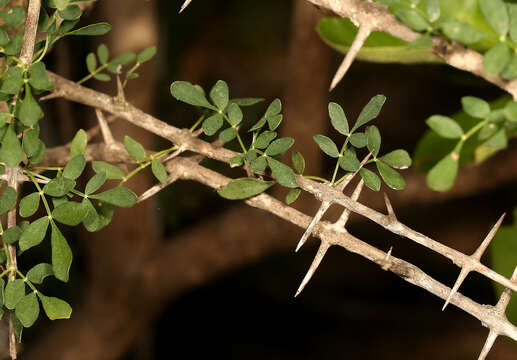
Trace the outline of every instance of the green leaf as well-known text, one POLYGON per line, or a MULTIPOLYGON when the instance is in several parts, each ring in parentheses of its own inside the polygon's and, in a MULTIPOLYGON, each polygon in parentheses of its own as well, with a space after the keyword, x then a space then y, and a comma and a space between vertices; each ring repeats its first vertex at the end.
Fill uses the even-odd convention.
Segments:
POLYGON ((120 207, 130 207, 137 203, 138 198, 134 192, 129 189, 119 186, 114 188, 98 194, 90 195, 90 198, 96 199, 106 203, 114 205, 120 207))
POLYGON ((343 154, 339 159, 339 164, 342 169, 346 171, 349 171, 354 172, 358 170, 359 170, 360 164, 359 160, 358 160, 356 155, 355 152, 349 149, 346 149, 346 150, 343 154))
POLYGON ((273 131, 274 130, 276 130, 281 123, 283 119, 283 115, 282 114, 278 114, 278 115, 267 117, 267 121, 269 129, 273 131))
POLYGON ((85 195, 89 195, 93 193, 99 189, 106 181, 107 180, 107 176, 105 172, 100 172, 92 177, 88 182, 86 185, 85 190, 85 195))
POLYGON ((407 48, 411 50, 427 50, 431 48, 432 46, 432 39, 430 34, 426 33, 415 40, 408 44, 407 48))
POLYGON ((478 139, 483 140, 487 139, 493 135, 497 132, 499 128, 493 123, 488 123, 483 126, 479 132, 478 137, 478 139))
POLYGON ((8 94, 15 95, 19 93, 24 83, 23 74, 23 68, 16 66, 9 68, 3 80, 1 90, 4 93, 8 94))
POLYGON ((396 10, 394 14, 398 18, 412 29, 416 31, 425 31, 430 29, 430 25, 424 17, 418 13, 415 9, 407 8, 401 8, 396 10))
POLYGON ((145 158, 147 155, 145 150, 143 146, 138 142, 130 137, 126 135, 124 138, 124 144, 126 149, 133 159, 138 162, 145 158))
POLYGON ((20 216, 25 217, 29 217, 31 216, 38 210, 40 202, 40 196, 39 192, 34 192, 22 198, 19 205, 19 212, 20 216))
POLYGON ((445 35, 452 39, 464 43, 462 44, 470 45, 478 42, 484 39, 487 35, 473 26, 467 23, 454 20, 450 20, 442 23, 442 29, 445 35))
POLYGON ((483 14, 490 25, 498 34, 503 36, 507 34, 509 29, 509 17, 505 1, 499 0, 479 0, 479 5, 483 14))
POLYGON ((43 240, 46 234, 47 229, 49 224, 49 219, 47 215, 38 219, 31 223, 25 231, 24 230, 19 239, 19 246, 22 251, 25 251, 31 248, 40 244, 43 240))
POLYGON ((377 127, 373 125, 368 127, 367 126, 365 133, 367 141, 367 147, 370 152, 372 152, 373 157, 376 158, 380 150, 381 142, 381 136, 379 131, 377 127))
POLYGON ((72 158, 80 154, 84 154, 86 150, 87 144, 87 136, 86 132, 82 129, 80 129, 76 134, 73 139, 71 145, 71 156, 72 158))
POLYGON ((483 61, 483 70, 486 75, 491 76, 499 75, 506 67, 509 63, 511 58, 511 51, 508 45, 505 43, 498 42, 485 53, 483 61))
POLYGON ((427 183, 430 188, 437 191, 446 191, 452 188, 458 171, 458 155, 453 152, 446 156, 435 165, 427 175, 427 183))
POLYGON ((22 7, 16 6, 18 7, 14 7, 3 9, 5 10, 0 11, 0 16, 2 17, 6 24, 14 28, 15 28, 21 25, 25 20, 25 12, 22 7))
POLYGON ((267 166, 267 162, 266 157, 262 156, 255 159, 250 162, 250 170, 256 173, 260 173, 264 172, 267 166))
POLYGON ((39 305, 36 294, 32 292, 21 299, 16 306, 16 311, 15 309, 16 317, 19 319, 23 326, 27 328, 32 326, 39 317, 39 305))
POLYGON ((111 80, 111 77, 107 74, 102 73, 98 73, 94 75, 94 79, 105 82, 107 82, 111 80))
POLYGON ((231 168, 238 167, 242 166, 244 163, 244 159, 242 155, 236 155, 230 159, 230 166, 231 168))
POLYGON ((28 280, 35 284, 42 284, 45 278, 49 276, 53 276, 54 274, 52 269, 52 265, 47 263, 41 263, 36 265, 28 271, 26 277, 27 275, 28 280))
POLYGON ((34 126, 44 115, 37 101, 33 97, 29 86, 26 86, 26 92, 25 97, 17 109, 16 113, 16 117, 25 125, 29 127, 34 126))
POLYGON ((376 118, 379 114, 387 98, 383 95, 377 95, 372 98, 369 102, 362 110, 353 128, 352 129, 352 133, 361 126, 376 118))
POLYGON ((103 35, 107 33, 112 29, 111 25, 105 22, 101 22, 101 23, 92 24, 66 33, 66 35, 85 36, 92 36, 103 35))
POLYGON ((167 182, 168 176, 168 174, 164 166, 160 160, 155 158, 156 159, 153 159, 151 164, 152 170, 153 175, 163 184, 167 182))
POLYGON ((52 217, 57 221, 63 224, 71 226, 76 226, 80 224, 86 217, 88 213, 88 208, 81 203, 71 201, 67 201, 55 207, 52 212, 52 217))
POLYGON ((440 136, 445 138, 452 139, 457 139, 462 137, 464 133, 462 129, 457 122, 450 118, 444 116, 438 115, 434 115, 426 120, 426 124, 434 131, 440 136))
POLYGON ((224 143, 225 143, 229 142, 237 137, 238 133, 236 129, 234 128, 228 128, 219 133, 219 140, 220 140, 224 143))
POLYGON ((339 104, 331 102, 328 106, 328 110, 331 121, 332 126, 340 133, 344 135, 349 135, 349 127, 347 119, 343 109, 339 104))
POLYGON ((299 188, 294 188, 289 190, 285 198, 285 202, 288 206, 289 205, 295 202, 298 198, 301 193, 301 189, 299 188))
POLYGON ((62 176, 58 176, 46 184, 43 189, 43 192, 48 195, 55 197, 60 197, 64 196, 74 189, 76 182, 73 180, 62 176))
POLYGON ((513 53, 511 57, 511 59, 506 67, 501 74, 502 78, 509 81, 515 79, 517 76, 517 54, 513 53))
POLYGON ((263 117, 257 121, 248 131, 248 132, 252 132, 260 129, 265 125, 267 121, 265 117, 263 117))
POLYGON ((25 295, 25 285, 24 281, 20 279, 16 279, 8 282, 5 288, 4 299, 4 304, 8 310, 14 310, 16 306, 25 295))
POLYGON ((94 204, 87 198, 83 200, 83 204, 89 209, 88 214, 83 223, 84 227, 90 232, 99 231, 110 223, 114 213, 115 207, 112 205, 106 203, 94 204))
POLYGON ((17 55, 20 53, 23 41, 23 36, 20 32, 11 39, 5 47, 5 53, 6 55, 10 55, 12 56, 17 55))
POLYGON ((155 46, 151 46, 141 51, 137 56, 137 61, 140 63, 144 63, 152 59, 155 55, 157 51, 157 47, 155 46))
POLYGON ((59 13, 60 17, 65 20, 77 20, 81 17, 82 13, 82 11, 79 7, 79 6, 75 4, 67 6, 64 10, 59 11, 59 13))
POLYGON ((440 1, 438 0, 426 0, 426 7, 427 13, 431 22, 433 22, 439 19, 440 17, 441 12, 440 5, 440 1))
POLYGON ((235 98, 237 99, 232 99, 229 101, 235 103, 238 105, 242 107, 245 107, 252 106, 264 101, 264 99, 262 98, 235 98))
POLYGON ((87 55, 86 60, 87 68, 90 73, 94 73, 97 67, 97 60, 96 55, 92 52, 87 55))
POLYGON ((10 244, 12 244, 18 241, 22 232, 22 231, 19 226, 12 226, 4 231, 3 235, 3 239, 5 243, 10 244))
POLYGON ((264 131, 263 133, 258 136, 253 144, 253 147, 257 149, 264 149, 268 147, 271 142, 272 141, 277 137, 277 133, 273 131, 264 131))
POLYGON ((506 134, 506 132, 504 128, 502 128, 484 143, 485 146, 488 146, 497 149, 502 149, 506 148, 508 144, 506 134))
POLYGON ((0 46, 4 46, 9 42, 9 38, 7 33, 4 28, 0 28, 0 46))
POLYGON ((92 164, 93 170, 97 173, 99 173, 104 172, 106 175, 108 180, 109 179, 116 180, 120 180, 124 178, 124 174, 122 170, 116 166, 105 162, 103 161, 93 161, 92 164))
POLYGON ((399 169, 405 169, 411 166, 412 162, 411 158, 407 152, 407 151, 400 149, 391 152, 379 158, 383 161, 383 162, 394 168, 399 169))
POLYGON ((298 174, 302 175, 305 169, 305 160, 301 153, 295 150, 296 151, 292 151, 291 156, 292 163, 295 170, 298 174))
POLYGON ((490 111, 490 105, 485 101, 479 98, 470 96, 466 96, 461 99, 463 110, 469 115, 473 117, 483 119, 489 115, 490 111))
POLYGON ((19 140, 16 135, 13 124, 12 124, 7 127, 6 132, 4 136, 2 144, 0 148, 0 161, 6 164, 7 166, 12 168, 17 166, 23 159, 22 148, 19 140))
POLYGON ((231 180, 227 185, 220 188, 217 191, 220 196, 226 199, 233 200, 237 200, 246 199, 257 195, 262 193, 272 186, 275 183, 271 181, 263 181, 258 179, 250 178, 238 178, 240 179, 231 180))
POLYGON ((57 9, 61 11, 65 9, 69 4, 71 0, 53 0, 54 4, 57 9))
POLYGON ((214 106, 209 103, 204 94, 193 85, 191 83, 183 81, 176 81, 171 84, 170 90, 173 97, 178 100, 194 106, 198 106, 214 110, 217 110, 214 106))
POLYGON ((56 225, 52 224, 51 226, 52 230, 51 239, 52 265, 54 274, 57 279, 64 282, 68 282, 69 276, 69 271, 72 261, 73 257, 72 252, 70 248, 66 239, 56 225))
POLYGON ((5 188, 0 196, 0 214, 6 213, 7 212, 15 205, 17 198, 17 194, 15 189, 9 186, 5 188))
POLYGON ((298 187, 295 175, 292 169, 288 166, 282 163, 275 159, 268 157, 267 160, 269 166, 276 181, 281 185, 285 187, 292 188, 298 187))
POLYGON ((30 75, 29 82, 30 86, 39 91, 51 90, 54 87, 46 70, 45 64, 42 62, 38 62, 31 65, 29 69, 29 77, 30 75))
POLYGON ((86 160, 84 156, 85 155, 79 154, 72 158, 68 164, 65 167, 63 171, 63 176, 69 179, 75 180, 76 179, 82 174, 86 165, 86 160))
POLYGON ((282 109, 282 105, 280 99, 277 98, 269 105, 266 111, 264 116, 265 118, 269 118, 277 115, 280 114, 280 113, 282 109))
POLYGON ((72 309, 68 303, 62 300, 55 297, 48 297, 38 293, 41 303, 42 301, 43 308, 47 316, 50 320, 65 319, 69 319, 72 313, 72 309))
POLYGON ((106 65, 109 59, 109 51, 108 47, 104 44, 100 44, 97 49, 97 55, 101 64, 106 65))
POLYGON ((513 101, 509 101, 506 105, 504 109, 504 114, 507 119, 511 122, 517 122, 517 102, 513 101))
POLYGON ((218 80, 211 90, 210 93, 210 97, 212 101, 216 106, 219 110, 224 111, 224 110, 228 104, 229 100, 229 91, 227 83, 221 80, 218 80))
POLYGON ((355 133, 350 136, 350 143, 355 147, 359 149, 364 147, 367 145, 367 141, 366 137, 364 133, 355 133))
POLYGON ((230 124, 235 127, 241 123, 243 118, 243 114, 240 108, 237 104, 233 103, 229 103, 231 104, 228 107, 228 111, 227 111, 230 124))
POLYGON ((397 190, 401 190, 406 187, 406 183, 402 176, 395 170, 381 160, 377 160, 376 163, 377 168, 382 178, 386 184, 391 188, 397 190))
POLYGON ((313 138, 323 152, 328 155, 334 158, 338 158, 340 153, 335 143, 329 138, 323 135, 315 135, 313 138))
POLYGON ((203 131, 206 135, 211 136, 215 134, 223 125, 224 122, 222 114, 217 113, 204 120, 202 125, 203 131))
POLYGON ((381 186, 381 181, 379 177, 373 172, 365 168, 360 168, 359 173, 364 182, 367 187, 375 191, 379 191, 381 186))
POLYGON ((266 152, 265 150, 266 155, 275 157, 276 156, 280 156, 284 154, 294 143, 296 141, 292 138, 288 137, 284 138, 282 138, 275 140, 267 147, 266 152))

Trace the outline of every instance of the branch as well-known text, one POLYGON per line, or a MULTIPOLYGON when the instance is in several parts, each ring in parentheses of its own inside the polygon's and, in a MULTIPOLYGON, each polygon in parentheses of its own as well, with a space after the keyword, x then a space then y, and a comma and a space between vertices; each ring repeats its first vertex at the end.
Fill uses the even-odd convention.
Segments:
POLYGON ((41 0, 30 0, 27 12, 27 16, 25 24, 24 40, 22 46, 20 54, 20 60, 29 67, 31 64, 34 50, 34 46, 36 39, 37 30, 40 11, 41 4, 41 0))
MULTIPOLYGON (((381 4, 358 0, 306 0, 313 4, 331 11, 342 17, 348 18, 360 29, 365 26, 373 31, 381 31, 406 41, 410 42, 418 38, 421 34, 413 31, 403 23, 399 22, 393 14, 391 14, 385 6, 381 4)), ((477 52, 456 42, 451 47, 444 38, 434 36, 433 41, 432 52, 441 58, 448 64, 458 69, 470 72, 501 88, 511 94, 516 101, 517 99, 517 79, 509 82, 498 76, 487 76, 483 71, 483 56, 477 52)))

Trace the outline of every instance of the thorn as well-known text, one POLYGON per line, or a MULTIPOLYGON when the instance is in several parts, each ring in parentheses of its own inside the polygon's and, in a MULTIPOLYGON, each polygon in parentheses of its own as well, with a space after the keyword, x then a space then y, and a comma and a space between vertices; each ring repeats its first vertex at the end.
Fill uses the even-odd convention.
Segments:
POLYGON ((182 6, 179 12, 180 13, 182 13, 191 2, 193 0, 185 0, 185 1, 182 6))
POLYGON ((97 108, 95 111, 99 124, 103 138, 107 146, 114 144, 116 142, 115 141, 112 134, 107 122, 101 110, 97 108))
POLYGON ((497 232, 500 227, 503 220, 506 214, 507 213, 503 213, 502 215, 496 223, 492 228, 485 238, 482 243, 475 252, 472 256, 472 258, 474 258, 479 261, 497 232))
POLYGON ((296 298, 303 290, 307 284, 310 280, 317 269, 323 258, 330 246, 331 245, 326 242, 322 241, 311 265, 300 285, 295 295, 296 298))
POLYGON ((481 353, 478 358, 478 360, 485 360, 494 343, 497 338, 499 334, 493 330, 490 330, 489 334, 481 352, 481 353))
POLYGON ((121 76, 117 75, 117 99, 118 97, 119 101, 124 102, 126 101, 125 96, 124 88, 120 79, 120 77, 121 76))
MULTIPOLYGON (((496 307, 497 312, 498 311, 502 314, 504 314, 512 296, 512 290, 507 288, 506 288, 501 295, 499 300, 495 307, 496 307)), ((513 274, 511 278, 511 282, 517 280, 517 267, 516 267, 513 274)))
POLYGON ((361 162, 358 170, 348 175, 343 182, 336 187, 339 191, 343 191, 350 182, 359 172, 366 163, 373 153, 373 151, 370 152, 370 153, 365 156, 365 157, 361 162))
POLYGON ((393 248, 393 246, 391 246, 385 257, 384 261, 385 263, 382 267, 383 270, 387 271, 391 265, 389 262, 389 260, 391 256, 393 248))
POLYGON ((47 95, 40 98, 38 99, 41 101, 51 100, 52 99, 61 97, 63 95, 60 93, 55 91, 47 95))
POLYGON ((330 91, 332 91, 343 78, 350 67, 355 58, 367 39, 371 32, 370 26, 360 26, 357 34, 352 45, 348 51, 342 63, 339 67, 335 74, 330 86, 330 91))
POLYGON ((442 311, 444 311, 447 306, 450 302, 453 296, 457 291, 471 270, 469 268, 465 267, 461 269, 461 271, 446 301, 443 307, 442 306, 442 311))
MULTIPOLYGON (((339 229, 343 229, 345 227, 351 213, 350 209, 345 208, 339 219, 334 223, 334 226, 339 229)), ((357 201, 359 197, 364 185, 364 181, 361 179, 357 185, 351 197, 352 200, 357 201)))
POLYGON ((389 216, 391 220, 395 220, 397 219, 390 201, 386 193, 384 193, 384 198, 386 206, 388 212, 388 216, 389 216))
POLYGON ((304 244, 312 233, 313 229, 315 226, 321 219, 332 203, 329 201, 323 201, 321 205, 316 214, 312 220, 310 224, 302 236, 294 252, 298 252, 299 250, 304 244))

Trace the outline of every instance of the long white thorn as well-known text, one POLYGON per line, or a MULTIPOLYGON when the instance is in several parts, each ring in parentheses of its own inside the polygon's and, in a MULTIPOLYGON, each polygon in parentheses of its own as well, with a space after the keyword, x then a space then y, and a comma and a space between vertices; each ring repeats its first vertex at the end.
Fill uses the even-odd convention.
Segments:
MULTIPOLYGON (((337 228, 341 229, 345 227, 351 213, 352 212, 348 209, 346 207, 340 217, 335 223, 336 228, 337 228)), ((357 185, 351 197, 352 200, 357 201, 360 195, 364 185, 364 181, 361 179, 357 185)))
POLYGON ((191 2, 193 0, 186 0, 183 4, 179 12, 180 13, 184 11, 191 2))
POLYGON ((330 88, 331 92, 343 78, 350 67, 352 63, 367 39, 371 32, 371 28, 368 26, 362 25, 364 26, 360 26, 357 34, 341 65, 339 67, 333 79, 330 88))
POLYGON ((445 310, 445 309, 450 302, 450 301, 461 285, 471 270, 468 268, 462 268, 457 280, 454 285, 443 307, 442 306, 442 311, 445 310))
POLYGON ((310 280, 317 269, 323 258, 330 246, 331 245, 326 242, 322 241, 311 265, 300 285, 295 295, 296 298, 303 290, 307 284, 310 280))
POLYGON ((323 201, 321 205, 316 214, 312 220, 310 224, 302 236, 296 248, 295 252, 299 252, 298 251, 304 244, 312 233, 313 229, 315 226, 321 219, 332 203, 329 201, 323 201))
POLYGON ((476 260, 480 260, 484 252, 485 252, 489 245, 492 240, 499 229, 506 214, 507 213, 503 213, 496 223, 492 228, 476 251, 472 256, 472 257, 478 259, 476 260))
POLYGON ((490 330, 489 334, 481 352, 478 358, 478 360, 485 360, 493 345, 499 334, 496 332, 492 330, 490 330))

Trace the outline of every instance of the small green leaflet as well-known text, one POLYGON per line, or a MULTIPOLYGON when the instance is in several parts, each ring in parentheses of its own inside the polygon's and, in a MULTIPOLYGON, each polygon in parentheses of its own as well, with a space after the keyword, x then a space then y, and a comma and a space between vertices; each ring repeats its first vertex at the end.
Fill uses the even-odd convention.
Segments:
POLYGON ((368 103, 362 110, 353 128, 352 129, 352 133, 356 130, 361 126, 376 118, 379 114, 387 98, 383 95, 377 95, 373 97, 368 103))
POLYGON ((125 175, 121 169, 114 165, 107 163, 103 161, 93 161, 92 164, 93 170, 97 173, 102 173, 102 172, 106 174, 107 179, 119 180, 123 179, 125 175))
POLYGON ((231 200, 239 200, 246 199, 250 197, 255 196, 262 193, 275 183, 271 181, 263 181, 258 179, 248 178, 241 178, 230 181, 227 185, 222 187, 217 190, 218 194, 222 197, 231 200))
POLYGON ((418 13, 415 9, 407 8, 401 8, 395 11, 395 16, 410 27, 412 29, 416 31, 424 31, 430 28, 430 25, 425 18, 418 13))
POLYGON ((322 135, 315 135, 313 138, 323 152, 328 155, 335 158, 339 157, 340 152, 339 151, 336 145, 331 139, 326 136, 322 135))
POLYGON ((86 160, 84 156, 85 155, 79 154, 72 158, 69 162, 65 167, 63 171, 63 176, 69 179, 75 180, 76 179, 81 175, 85 168, 86 164, 86 160))
POLYGON ((288 166, 284 164, 273 158, 268 157, 267 160, 268 164, 271 169, 273 175, 278 183, 283 186, 290 188, 294 188, 298 187, 297 180, 296 182, 296 177, 292 169, 288 166))
POLYGON ((479 0, 479 5, 483 14, 488 22, 491 26, 499 35, 503 36, 508 33, 510 21, 505 1, 499 0, 479 0))
POLYGON ((219 79, 213 87, 210 92, 210 97, 213 102, 219 110, 224 111, 229 101, 229 91, 227 83, 219 79))
POLYGON ((107 177, 105 172, 100 172, 92 177, 88 182, 86 185, 85 190, 85 195, 89 195, 93 193, 99 189, 106 181, 107 177))
POLYGON ((271 156, 279 156, 284 154, 294 143, 294 139, 293 138, 285 137, 287 138, 282 138, 275 140, 267 147, 266 151, 266 155, 271 156))
POLYGON ((84 220, 88 213, 88 208, 84 204, 77 202, 69 201, 60 204, 53 209, 52 213, 52 217, 57 221, 63 224, 71 226, 76 226, 80 224, 84 220))
POLYGON ((7 212, 13 207, 16 202, 17 198, 17 194, 15 189, 9 186, 4 189, 4 190, 0 196, 0 214, 6 213, 7 212))
POLYGON ((72 309, 69 304, 62 300, 55 297, 48 297, 38 293, 38 295, 43 306, 44 311, 50 320, 65 319, 69 319, 72 313, 72 309))
POLYGON ((36 265, 28 271, 26 277, 27 275, 28 280, 35 284, 42 284, 45 278, 54 274, 52 269, 52 265, 47 263, 41 263, 36 265))
POLYGON ((100 23, 88 25, 82 28, 77 29, 66 33, 66 35, 87 36, 92 36, 103 35, 109 32, 112 28, 110 24, 103 22, 100 23))
POLYGON ((328 110, 332 125, 337 131, 343 135, 349 135, 349 127, 347 119, 343 109, 340 105, 336 103, 330 102, 328 106, 328 110))
POLYGON ((124 138, 124 145, 126 149, 130 155, 135 161, 139 162, 147 156, 146 152, 143 146, 138 142, 132 138, 126 135, 124 138))
POLYGON ((38 219, 31 223, 28 227, 21 235, 19 239, 19 246, 22 251, 25 251, 31 248, 40 244, 43 240, 46 234, 47 229, 49 224, 49 219, 47 215, 38 219))
POLYGON ((76 184, 75 180, 70 179, 63 176, 59 176, 54 178, 44 186, 43 191, 46 194, 55 197, 60 197, 65 195, 72 190, 73 190, 76 184))
POLYGON ((66 239, 56 225, 52 224, 51 239, 52 265, 54 274, 56 278, 64 282, 68 282, 69 276, 69 271, 72 261, 73 257, 72 252, 70 248, 66 239))
POLYGON ((512 53, 510 48, 506 43, 498 42, 485 53, 483 60, 483 71, 486 75, 490 76, 494 76, 500 74, 506 67, 510 61, 512 53))
POLYGON ((129 189, 119 186, 101 193, 93 195, 90 195, 90 198, 99 200, 106 203, 114 205, 120 207, 130 207, 137 203, 138 198, 134 192, 129 189))
POLYGON ((76 134, 73 139, 71 145, 71 156, 72 158, 80 154, 84 154, 86 150, 87 144, 87 136, 86 132, 82 129, 80 129, 76 134))
POLYGON ((432 115, 426 122, 429 127, 439 135, 442 137, 450 139, 457 139, 462 137, 464 133, 461 127, 452 119, 444 116, 438 115, 432 115))
POLYGON ((153 175, 163 184, 167 182, 168 174, 164 166, 161 162, 160 160, 155 158, 156 159, 153 159, 151 164, 152 170, 153 175))
POLYGON ((379 191, 381 186, 381 181, 379 177, 373 172, 365 168, 360 168, 359 173, 364 182, 367 187, 375 191, 379 191))
POLYGON ((4 136, 2 144, 0 148, 0 162, 4 162, 7 166, 12 168, 17 166, 23 159, 22 148, 20 142, 15 133, 14 127, 11 123, 7 128, 7 130, 4 136))
POLYGON ((20 300, 16 306, 15 313, 17 318, 19 319, 23 326, 27 328, 32 326, 39 317, 39 303, 36 294, 33 292, 25 296, 20 300))
POLYGON ((8 282, 5 288, 4 299, 4 304, 8 310, 14 310, 16 306, 25 295, 25 285, 24 281, 20 279, 16 279, 8 282))
POLYGON ((203 107, 214 110, 218 110, 214 106, 210 104, 203 93, 197 88, 189 82, 181 81, 176 81, 171 84, 170 90, 173 97, 178 100, 186 103, 191 105, 203 107))
POLYGON ((301 175, 304 173, 305 167, 305 160, 301 153, 295 150, 291 152, 291 158, 293 165, 293 166, 297 173, 301 175))
POLYGON ((367 128, 365 132, 366 137, 367 141, 367 147, 370 152, 372 152, 373 157, 376 158, 380 150, 381 142, 381 136, 379 131, 377 127, 373 125, 367 128))
POLYGON ((381 160, 377 160, 376 163, 377 168, 382 178, 386 184, 391 188, 397 190, 401 190, 406 187, 406 183, 402 176, 395 170, 381 160))
POLYGON ((454 184, 455 179, 458 171, 458 161, 459 156, 455 152, 449 154, 442 159, 431 169, 427 176, 427 183, 430 188, 437 191, 446 191, 450 189, 454 184))
POLYGON ((296 201, 301 193, 301 189, 299 188, 294 188, 289 190, 286 196, 285 201, 286 204, 289 205, 296 201))
POLYGON ((489 115, 490 111, 490 105, 485 101, 479 98, 470 96, 462 97, 461 101, 463 109, 467 114, 473 117, 483 119, 489 115))

